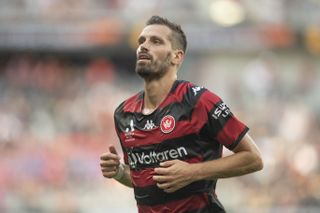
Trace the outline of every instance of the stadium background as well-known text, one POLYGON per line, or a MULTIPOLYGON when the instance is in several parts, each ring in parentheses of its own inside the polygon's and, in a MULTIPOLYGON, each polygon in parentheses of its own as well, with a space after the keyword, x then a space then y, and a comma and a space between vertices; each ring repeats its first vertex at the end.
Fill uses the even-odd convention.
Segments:
POLYGON ((0 213, 70 213, 137 212, 132 191, 111 180, 103 179, 99 169, 99 155, 107 149, 108 145, 114 144, 120 149, 113 127, 113 110, 123 99, 142 89, 142 81, 134 73, 136 36, 147 18, 156 13, 182 24, 188 37, 189 45, 186 59, 179 73, 179 77, 206 87, 220 95, 238 117, 251 127, 251 133, 261 150, 265 164, 264 171, 242 177, 219 180, 217 188, 218 196, 229 212, 282 212, 320 212, 320 206, 320 0, 202 0, 198 1, 186 0, 164 1, 135 0, 1 0, 0 8, 0 213))

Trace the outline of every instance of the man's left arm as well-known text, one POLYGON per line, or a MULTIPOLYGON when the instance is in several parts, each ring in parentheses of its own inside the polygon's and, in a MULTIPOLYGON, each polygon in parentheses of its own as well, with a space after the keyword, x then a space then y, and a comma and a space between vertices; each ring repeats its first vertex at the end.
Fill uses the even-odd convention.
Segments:
POLYGON ((162 167, 155 168, 156 175, 152 177, 157 183, 158 187, 169 193, 177 190, 195 181, 207 179, 213 179, 233 177, 243 175, 261 170, 263 167, 263 162, 259 151, 255 143, 248 133, 247 133, 233 150, 234 154, 232 155, 214 160, 192 164, 179 160, 174 160, 163 162, 159 165, 162 167))

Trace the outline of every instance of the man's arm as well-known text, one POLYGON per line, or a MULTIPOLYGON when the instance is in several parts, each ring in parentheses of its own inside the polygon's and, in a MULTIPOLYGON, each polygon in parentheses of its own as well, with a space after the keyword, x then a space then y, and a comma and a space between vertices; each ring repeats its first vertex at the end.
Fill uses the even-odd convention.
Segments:
POLYGON ((234 154, 233 155, 214 160, 199 163, 191 164, 178 160, 167 161, 160 164, 161 167, 155 169, 156 174, 153 178, 157 183, 158 187, 167 192, 173 192, 195 181, 207 179, 214 179, 231 177, 243 175, 263 169, 263 162, 259 151, 252 138, 247 133, 234 150, 234 154))
POLYGON ((263 162, 259 151, 252 138, 248 134, 247 133, 234 150, 233 149, 234 154, 229 156, 212 161, 201 163, 194 168, 197 175, 196 174, 195 180, 225 178, 243 175, 257 171, 262 170, 263 166, 263 162))
POLYGON ((119 182, 124 185, 132 188, 133 187, 130 174, 130 169, 128 165, 124 164, 120 164, 119 169, 118 167, 118 171, 117 173, 113 178, 119 182), (120 172, 121 168, 122 169, 123 169, 123 174, 121 175, 118 174, 122 174, 120 172), (117 175, 120 175, 118 176, 117 178, 117 175))
POLYGON ((114 146, 110 146, 109 148, 109 152, 105 153, 103 153, 100 157, 100 162, 101 170, 103 174, 104 177, 109 178, 113 178, 124 185, 129 187, 133 187, 130 175, 130 169, 128 165, 122 164, 120 162, 120 158, 114 146))

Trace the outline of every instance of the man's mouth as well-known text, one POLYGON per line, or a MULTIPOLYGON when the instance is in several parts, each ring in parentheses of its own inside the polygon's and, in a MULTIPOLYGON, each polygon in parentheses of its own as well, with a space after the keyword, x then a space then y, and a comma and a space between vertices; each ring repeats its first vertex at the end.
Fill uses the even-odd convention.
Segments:
POLYGON ((143 53, 142 53, 138 55, 138 61, 150 61, 151 60, 151 56, 147 54, 143 53))

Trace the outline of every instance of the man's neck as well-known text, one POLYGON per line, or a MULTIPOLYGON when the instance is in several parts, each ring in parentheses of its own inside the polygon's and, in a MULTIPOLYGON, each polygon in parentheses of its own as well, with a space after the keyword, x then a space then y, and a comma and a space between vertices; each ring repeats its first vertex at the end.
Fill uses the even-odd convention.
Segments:
POLYGON ((173 84, 177 78, 177 76, 175 75, 166 75, 159 79, 147 81, 145 81, 144 90, 144 105, 142 111, 143 114, 151 114, 161 103, 166 97, 170 91, 172 87, 173 84))

